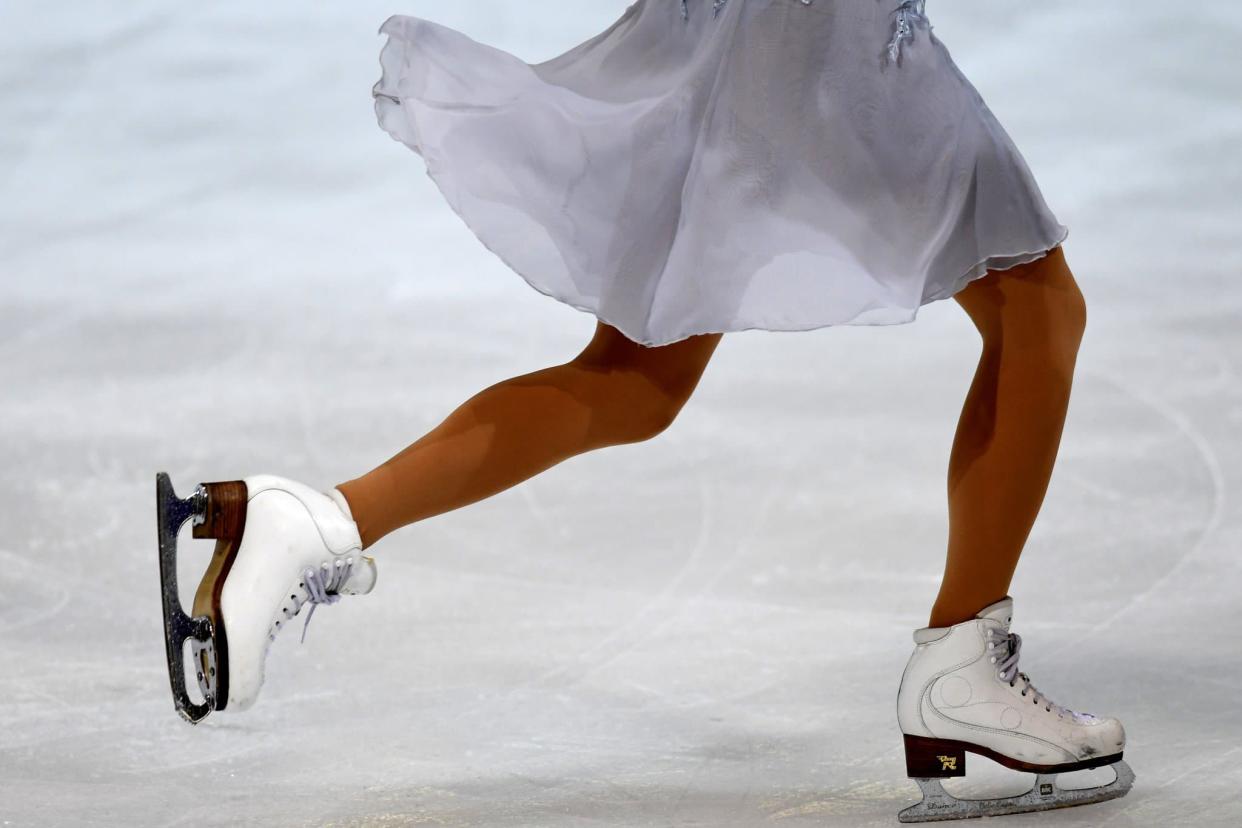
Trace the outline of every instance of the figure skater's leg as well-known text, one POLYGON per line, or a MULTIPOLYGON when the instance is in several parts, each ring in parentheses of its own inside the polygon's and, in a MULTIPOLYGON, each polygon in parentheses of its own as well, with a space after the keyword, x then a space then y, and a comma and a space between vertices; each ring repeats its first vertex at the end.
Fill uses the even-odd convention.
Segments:
POLYGON ((666 429, 692 394, 722 334, 697 335, 662 347, 645 347, 631 341, 614 328, 600 322, 589 345, 572 361, 496 383, 465 402, 429 433, 371 472, 337 487, 347 499, 366 548, 402 526, 473 503, 515 485, 575 455, 598 448, 647 440, 666 429))
POLYGON ((982 355, 962 411, 952 449, 948 470, 949 542, 944 579, 930 618, 930 626, 942 627, 968 620, 983 608, 1005 597, 1020 555, 1045 496, 1058 450, 1068 407, 1075 364, 1086 321, 1086 304, 1059 246, 1037 261, 1007 270, 993 272, 969 284, 955 296, 982 335, 982 355))

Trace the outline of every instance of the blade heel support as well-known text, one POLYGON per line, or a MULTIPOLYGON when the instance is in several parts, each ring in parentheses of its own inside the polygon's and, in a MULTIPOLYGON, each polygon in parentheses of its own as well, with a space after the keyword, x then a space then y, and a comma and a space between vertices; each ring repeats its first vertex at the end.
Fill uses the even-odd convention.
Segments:
POLYGON ((158 541, 167 660, 174 705, 183 719, 192 724, 199 722, 213 710, 223 709, 227 701, 227 644, 219 612, 219 597, 244 529, 247 494, 244 482, 200 484, 188 498, 177 497, 168 474, 159 472, 156 479, 158 541), (176 572, 178 535, 186 522, 191 522, 193 538, 217 539, 216 550, 196 594, 193 618, 186 613, 180 599, 176 572), (184 647, 186 640, 191 640, 196 676, 204 698, 201 703, 192 702, 186 689, 184 647))

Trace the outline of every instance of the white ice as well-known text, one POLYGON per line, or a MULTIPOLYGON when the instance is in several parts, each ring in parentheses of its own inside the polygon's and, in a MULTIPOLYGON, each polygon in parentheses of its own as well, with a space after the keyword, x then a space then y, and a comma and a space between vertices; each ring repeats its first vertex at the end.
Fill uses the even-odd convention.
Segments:
MULTIPOLYGON (((533 61, 554 55, 609 25, 624 8, 619 0, 102 3, 15 1, 0 5, 0 825, 888 826, 917 793, 905 776, 893 704, 901 669, 936 588, 946 537, 945 468, 956 419, 976 362, 979 339, 954 301, 931 304, 913 325, 726 336, 695 397, 671 430, 652 442, 586 454, 478 505, 409 527, 380 544, 377 592, 318 612, 304 646, 290 633, 275 644, 259 705, 188 728, 173 713, 164 664, 153 510, 155 471, 168 470, 179 488, 270 471, 327 487, 385 460, 486 384, 572 357, 593 331, 594 319, 538 294, 487 253, 444 205, 418 159, 375 127, 370 98, 382 19, 397 11, 430 17, 533 61)), ((1014 586, 1025 667, 1055 701, 1124 719, 1137 786, 1119 802, 1013 820, 1013 825, 1230 826, 1242 823, 1242 559, 1242 286, 1242 17, 1221 4, 1131 0, 943 0, 928 6, 936 31, 1022 149, 1070 236, 1065 249, 1089 302, 1089 322, 1058 467, 1014 586)), ((183 541, 183 579, 201 572, 208 544, 183 541)), ((976 788, 1014 783, 972 757, 976 788)))

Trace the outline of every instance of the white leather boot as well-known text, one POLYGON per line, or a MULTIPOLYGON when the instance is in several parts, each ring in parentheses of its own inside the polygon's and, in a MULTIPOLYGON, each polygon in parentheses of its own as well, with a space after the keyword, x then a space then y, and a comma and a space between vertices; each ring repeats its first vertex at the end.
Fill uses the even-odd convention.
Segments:
POLYGON ((212 619, 214 631, 210 641, 192 643, 204 695, 216 699, 215 709, 246 709, 254 703, 263 681, 266 653, 275 636, 309 603, 313 612, 319 604, 335 604, 341 595, 366 594, 373 589, 378 575, 373 559, 361 553, 361 539, 344 497, 334 488, 329 495, 295 481, 269 475, 246 477, 240 537, 219 542, 215 561, 202 579, 195 601, 195 613, 212 619))
MULTIPOLYGON (((1051 701, 1017 668, 1022 638, 1010 632, 1013 599, 1006 598, 982 610, 975 619, 949 627, 919 629, 914 634, 916 648, 905 669, 898 695, 898 721, 904 737, 908 776, 923 781, 965 775, 965 752, 983 755, 1009 768, 1041 774, 1042 800, 1034 788, 1025 804, 1042 806, 1015 808, 1012 801, 995 800, 993 813, 1009 813, 1082 803, 1083 797, 1056 797, 1060 790, 1044 776, 1118 763, 1118 780, 1107 792, 1118 797, 1129 789, 1120 766, 1126 737, 1120 721, 1072 711, 1051 701)), ((941 802, 941 820, 948 806, 941 802)), ((937 796, 944 793, 936 783, 937 796)))

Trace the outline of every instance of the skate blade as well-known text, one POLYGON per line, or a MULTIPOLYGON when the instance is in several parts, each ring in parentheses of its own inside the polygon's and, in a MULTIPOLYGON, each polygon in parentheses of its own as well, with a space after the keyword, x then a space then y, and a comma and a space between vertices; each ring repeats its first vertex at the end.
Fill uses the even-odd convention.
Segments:
POLYGON ((915 823, 999 816, 1050 810, 1103 802, 1121 797, 1128 793, 1135 780, 1135 775, 1124 761, 1119 760, 1109 766, 1115 770, 1116 778, 1111 784, 1083 789, 1063 789, 1056 784, 1057 774, 1038 774, 1034 786, 1026 793, 1018 796, 993 799, 959 799, 945 791, 939 778, 916 778, 923 795, 923 801, 898 813, 901 823, 915 823))
POLYGON ((216 708, 216 700, 208 690, 201 665, 195 671, 205 698, 202 703, 194 703, 187 693, 184 659, 185 641, 192 640, 196 659, 202 663, 198 655, 202 648, 211 646, 213 639, 212 621, 205 616, 191 618, 183 609, 178 591, 176 563, 178 534, 185 523, 192 519, 201 519, 206 510, 206 489, 201 486, 189 498, 181 499, 176 496, 169 475, 161 472, 157 476, 157 526, 166 652, 173 699, 177 711, 185 721, 195 725, 216 708))

